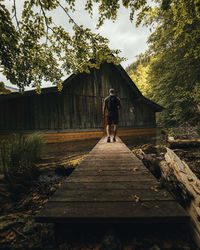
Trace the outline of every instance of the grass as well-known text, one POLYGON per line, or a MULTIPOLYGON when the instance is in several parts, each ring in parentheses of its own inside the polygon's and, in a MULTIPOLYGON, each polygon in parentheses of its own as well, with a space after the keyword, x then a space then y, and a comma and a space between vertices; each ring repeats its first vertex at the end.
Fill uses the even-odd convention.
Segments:
POLYGON ((1 143, 1 172, 4 176, 4 178, 10 185, 16 184, 20 181, 21 177, 27 178, 27 181, 31 179, 34 174, 35 176, 36 170, 34 164, 40 159, 42 151, 42 136, 38 133, 34 133, 33 135, 27 136, 16 134, 12 135, 1 143))

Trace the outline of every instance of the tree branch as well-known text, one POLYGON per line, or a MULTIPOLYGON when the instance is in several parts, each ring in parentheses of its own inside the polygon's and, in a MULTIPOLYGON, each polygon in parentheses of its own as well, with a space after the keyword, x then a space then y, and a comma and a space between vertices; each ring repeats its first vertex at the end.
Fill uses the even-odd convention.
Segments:
MULTIPOLYGON (((56 0, 56 1, 61 8, 62 8, 69 18, 71 21, 72 19, 72 22, 80 29, 78 30, 83 30, 81 28, 74 20, 69 14, 66 10, 60 3, 58 0, 56 0)), ((90 37, 92 41, 94 50, 93 52, 95 58, 96 56, 96 42, 94 38, 89 34, 90 37)))
POLYGON ((17 15, 16 6, 16 0, 13 0, 14 6, 14 15, 16 22, 20 35, 21 35, 21 33, 18 19, 17 15))
POLYGON ((56 1, 61 8, 62 8, 69 18, 71 20, 72 20, 73 23, 80 29, 82 29, 80 27, 73 19, 66 10, 60 3, 58 0, 56 0, 56 1))
MULTIPOLYGON (((48 25, 47 18, 46 14, 43 8, 43 6, 41 2, 41 0, 39 0, 39 2, 43 16, 44 16, 45 22, 47 29, 46 40, 46 44, 47 46, 48 36, 48 31, 49 29, 55 34, 58 36, 60 35, 56 32, 48 25)), ((63 46, 65 45, 60 41, 60 42, 62 45, 63 46)))

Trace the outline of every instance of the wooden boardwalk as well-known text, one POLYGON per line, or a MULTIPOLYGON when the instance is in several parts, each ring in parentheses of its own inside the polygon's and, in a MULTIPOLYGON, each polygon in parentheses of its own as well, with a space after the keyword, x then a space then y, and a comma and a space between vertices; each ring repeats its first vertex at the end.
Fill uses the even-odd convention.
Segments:
POLYGON ((143 164, 128 148, 117 136, 117 142, 106 143, 106 137, 103 137, 91 151, 83 161, 66 180, 64 184, 57 190, 44 207, 36 216, 36 221, 41 222, 68 223, 184 223, 188 222, 189 218, 182 207, 176 202, 168 192, 164 189, 159 190, 157 187, 158 184, 156 179, 143 164))

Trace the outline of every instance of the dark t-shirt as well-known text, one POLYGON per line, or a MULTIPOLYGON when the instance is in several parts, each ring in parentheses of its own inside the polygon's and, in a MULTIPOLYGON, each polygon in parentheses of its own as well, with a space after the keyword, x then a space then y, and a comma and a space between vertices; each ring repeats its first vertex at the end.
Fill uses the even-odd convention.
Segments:
POLYGON ((120 105, 120 98, 114 95, 109 95, 111 96, 107 96, 104 100, 105 101, 105 105, 108 111, 108 114, 115 113, 119 112, 118 111, 118 109, 120 105))

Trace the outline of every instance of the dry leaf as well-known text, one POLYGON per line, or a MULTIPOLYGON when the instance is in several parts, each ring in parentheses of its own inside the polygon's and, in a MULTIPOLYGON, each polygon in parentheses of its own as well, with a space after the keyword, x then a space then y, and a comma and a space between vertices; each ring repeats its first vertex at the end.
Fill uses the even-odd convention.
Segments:
POLYGON ((16 235, 12 230, 7 236, 6 238, 9 240, 13 240, 16 236, 16 235))
POLYGON ((33 197, 33 200, 37 200, 41 198, 39 197, 41 196, 37 195, 33 197))
POLYGON ((152 207, 150 205, 145 203, 141 203, 142 206, 149 208, 152 207))
POLYGON ((134 195, 134 200, 135 198, 136 203, 140 201, 140 197, 136 195, 134 195))
POLYGON ((164 191, 163 196, 166 197, 168 196, 166 191, 165 193, 164 191))
POLYGON ((154 186, 150 188, 154 191, 157 192, 158 192, 158 189, 156 187, 158 186, 154 186))

